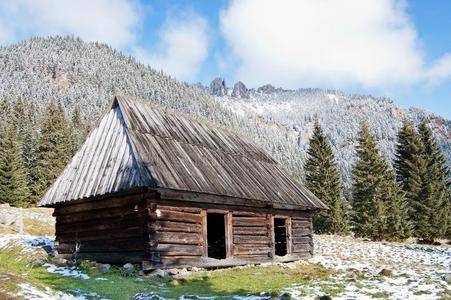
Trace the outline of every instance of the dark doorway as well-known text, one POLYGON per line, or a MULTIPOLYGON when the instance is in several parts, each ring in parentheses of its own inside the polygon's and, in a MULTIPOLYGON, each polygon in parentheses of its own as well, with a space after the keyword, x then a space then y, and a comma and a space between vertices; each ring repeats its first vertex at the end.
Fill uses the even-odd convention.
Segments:
POLYGON ((208 253, 208 257, 219 259, 226 259, 225 231, 225 215, 217 213, 207 213, 207 237, 208 253))
POLYGON ((274 224, 275 250, 275 254, 278 256, 283 256, 287 254, 287 234, 286 223, 286 219, 280 218, 274 218, 274 224))

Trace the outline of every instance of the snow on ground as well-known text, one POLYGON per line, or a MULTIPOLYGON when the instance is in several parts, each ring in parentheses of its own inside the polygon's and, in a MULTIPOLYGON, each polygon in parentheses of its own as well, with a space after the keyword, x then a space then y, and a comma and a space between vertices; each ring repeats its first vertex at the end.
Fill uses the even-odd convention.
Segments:
MULTIPOLYGON (((376 298, 401 299, 449 299, 451 291, 448 281, 451 276, 451 248, 447 246, 427 246, 404 243, 387 243, 366 241, 349 237, 325 236, 315 236, 315 256, 307 262, 303 261, 291 264, 315 263, 334 270, 337 272, 326 280, 315 280, 307 286, 302 285, 286 287, 280 294, 289 293, 295 299, 311 299, 317 296, 334 293, 333 299, 372 299, 376 298)), ((15 247, 23 247, 23 252, 28 253, 46 246, 53 247, 53 240, 49 237, 39 237, 27 235, 8 234, 0 236, 0 250, 15 247)), ((76 296, 69 295, 59 292, 54 292, 49 289, 41 290, 24 283, 19 285, 21 290, 20 295, 27 299, 86 299, 86 294, 73 292, 76 296)), ((89 279, 88 275, 73 267, 60 267, 47 263, 42 266, 49 272, 58 274, 62 276, 71 276, 76 278, 89 279)), ((250 295, 245 297, 239 296, 233 298, 239 300, 264 300, 269 296, 250 295)), ((135 295, 134 299, 157 299, 155 294, 141 294, 135 295)))
POLYGON ((347 237, 325 236, 315 236, 315 257, 310 261, 338 271, 336 275, 326 281, 315 281, 308 287, 292 287, 285 289, 297 299, 311 299, 312 295, 320 295, 325 294, 323 287, 330 289, 336 287, 337 291, 342 290, 334 299, 373 299, 377 296, 385 296, 391 299, 438 299, 447 293, 451 293, 449 285, 445 280, 445 276, 451 275, 451 247, 437 247, 421 246, 413 244, 404 244, 373 242, 347 237))
POLYGON ((49 273, 53 273, 58 274, 65 277, 71 277, 80 278, 86 280, 90 278, 88 275, 82 272, 75 267, 59 267, 55 265, 47 263, 43 265, 44 269, 45 267, 49 273))
POLYGON ((16 295, 25 298, 23 299, 32 300, 38 299, 47 300, 86 300, 87 298, 83 296, 74 296, 61 292, 55 292, 48 288, 45 289, 45 291, 40 290, 28 284, 19 284, 20 292, 16 295))

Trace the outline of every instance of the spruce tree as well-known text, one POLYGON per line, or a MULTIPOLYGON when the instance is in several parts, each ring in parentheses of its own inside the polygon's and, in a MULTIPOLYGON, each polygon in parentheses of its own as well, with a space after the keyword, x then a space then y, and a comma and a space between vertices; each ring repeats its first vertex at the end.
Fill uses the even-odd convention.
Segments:
POLYGON ((26 206, 29 202, 30 193, 27 184, 27 177, 21 162, 19 145, 17 141, 16 130, 13 126, 9 126, 2 140, 0 150, 0 203, 8 203, 14 206, 26 206))
MULTIPOLYGON (((399 131, 397 137, 397 141, 394 165, 398 182, 401 186, 402 190, 406 193, 406 197, 411 207, 414 202, 418 200, 422 182, 422 174, 425 170, 425 163, 422 156, 422 145, 420 137, 416 131, 414 125, 409 120, 405 119, 402 126, 399 131)), ((410 220, 415 218, 415 211, 410 208, 409 213, 410 220)))
POLYGON ((447 165, 446 159, 436 141, 431 130, 425 121, 420 123, 418 130, 421 138, 422 146, 422 158, 425 164, 425 170, 422 174, 422 184, 418 199, 412 205, 415 212, 414 226, 416 235, 424 242, 431 243, 436 239, 445 235, 448 227, 449 215, 449 184, 450 172, 447 165))
POLYGON ((33 198, 36 200, 40 199, 51 184, 61 172, 72 156, 72 144, 69 125, 66 119, 64 110, 62 106, 51 101, 46 108, 41 121, 39 137, 37 142, 36 165, 33 176, 36 180, 33 189, 33 198))
POLYGON ((305 173, 305 182, 307 188, 327 205, 330 210, 323 210, 314 215, 313 221, 315 232, 320 233, 345 234, 349 231, 347 219, 342 193, 342 186, 340 176, 331 147, 326 141, 326 137, 319 123, 318 119, 316 119, 313 135, 310 140, 310 146, 308 152, 308 158, 304 167, 305 173))
POLYGON ((357 159, 352 170, 353 184, 351 189, 352 195, 352 208, 351 219, 353 230, 357 236, 370 238, 374 240, 381 240, 383 239, 394 240, 404 239, 409 236, 410 230, 410 225, 408 221, 408 214, 407 205, 404 195, 399 186, 395 181, 394 175, 387 161, 380 155, 375 138, 370 132, 367 123, 363 122, 360 130, 357 149, 357 159))

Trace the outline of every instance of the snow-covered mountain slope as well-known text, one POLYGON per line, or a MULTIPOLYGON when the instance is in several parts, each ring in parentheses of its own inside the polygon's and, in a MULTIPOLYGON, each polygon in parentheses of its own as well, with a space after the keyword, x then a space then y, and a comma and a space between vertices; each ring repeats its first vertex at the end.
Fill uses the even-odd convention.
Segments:
POLYGON ((288 91, 266 85, 256 89, 248 89, 239 81, 233 89, 227 89, 224 80, 216 80, 207 88, 180 83, 161 72, 144 65, 104 44, 84 42, 78 38, 67 37, 35 38, 13 45, 0 48, 0 101, 19 98, 36 103, 39 109, 51 100, 61 102, 69 113, 76 106, 94 122, 111 102, 113 94, 125 94, 137 96, 190 114, 195 117, 201 117, 240 134, 266 150, 296 177, 303 177, 302 167, 304 163, 314 115, 318 115, 333 144, 345 181, 349 184, 349 172, 354 156, 354 144, 361 116, 367 116, 372 128, 376 132, 384 153, 389 155, 393 152, 395 133, 403 117, 408 116, 416 120, 424 116, 431 120, 439 140, 447 155, 451 158, 451 123, 437 116, 415 109, 408 111, 401 109, 388 100, 363 96, 347 95, 339 92, 310 89, 288 91))
MULTIPOLYGON (((226 95, 214 97, 220 103, 242 117, 251 116, 257 116, 279 128, 280 134, 286 136, 291 143, 296 144, 303 158, 308 148, 308 142, 313 130, 314 116, 318 117, 327 135, 336 155, 345 182, 349 184, 351 168, 355 153, 355 146, 361 120, 366 119, 378 140, 380 149, 387 158, 392 158, 395 148, 396 134, 404 118, 409 118, 417 124, 423 118, 429 120, 440 144, 451 162, 451 122, 431 113, 418 109, 403 109, 393 103, 390 99, 359 95, 351 95, 339 91, 314 89, 284 90, 267 85, 256 90, 252 89, 247 91, 248 98, 232 96, 238 94, 230 90, 226 95)), ((243 90, 241 82, 239 90, 243 90)))

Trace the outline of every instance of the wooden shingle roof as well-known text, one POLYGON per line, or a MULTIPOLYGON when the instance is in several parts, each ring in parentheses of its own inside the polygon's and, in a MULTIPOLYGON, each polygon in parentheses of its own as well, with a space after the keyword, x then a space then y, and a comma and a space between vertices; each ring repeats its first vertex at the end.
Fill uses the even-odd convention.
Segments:
POLYGON ((326 208, 324 204, 283 170, 278 163, 262 150, 233 133, 175 111, 163 108, 134 98, 121 96, 115 98, 111 111, 106 114, 40 202, 40 206, 54 206, 61 203, 122 191, 137 187, 146 187, 175 192, 180 191, 206 195, 218 196, 233 199, 234 204, 260 203, 267 207, 297 209, 301 210, 326 208))

